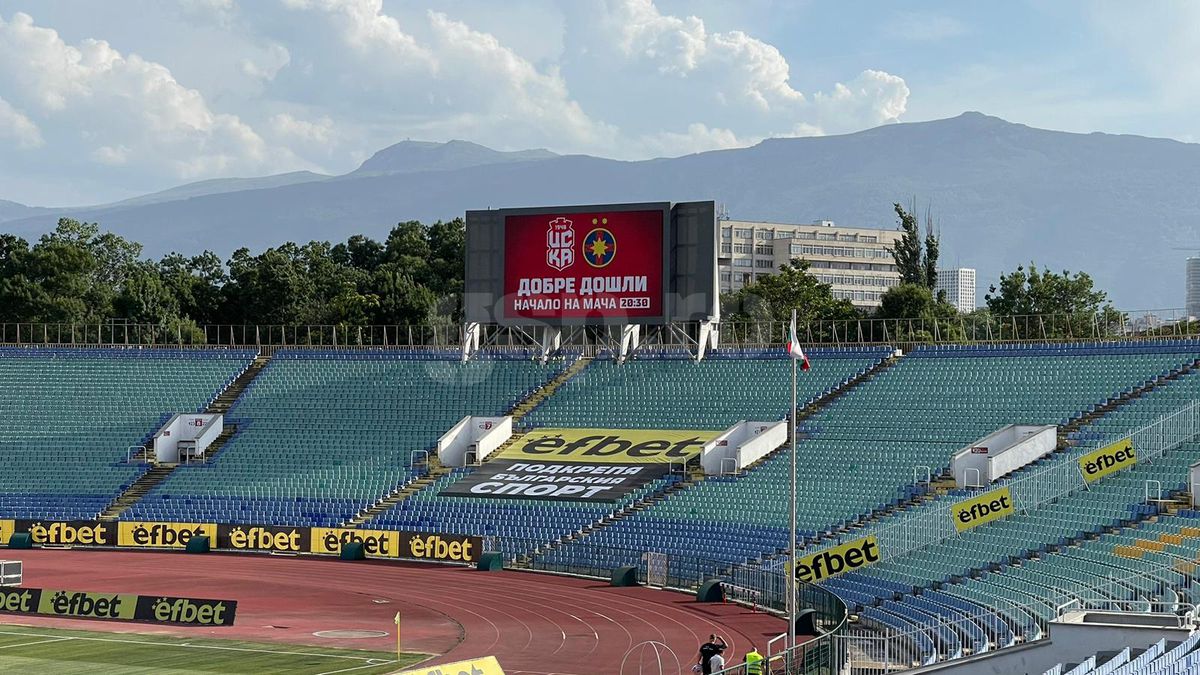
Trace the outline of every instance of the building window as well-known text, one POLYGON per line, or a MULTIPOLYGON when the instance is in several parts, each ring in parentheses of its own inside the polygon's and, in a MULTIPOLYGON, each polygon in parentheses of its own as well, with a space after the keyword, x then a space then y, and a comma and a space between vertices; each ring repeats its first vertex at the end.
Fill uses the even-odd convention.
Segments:
POLYGON ((722 243, 720 246, 721 253, 726 256, 731 255, 731 245, 727 243, 722 243))
POLYGON ((838 234, 837 239, 838 241, 849 242, 854 242, 858 240, 857 235, 851 234, 838 234))
POLYGON ((721 233, 721 239, 724 241, 728 241, 732 239, 732 230, 728 228, 722 228, 721 233))
POLYGON ((730 283, 732 278, 732 273, 728 271, 724 271, 720 273, 720 281, 724 283, 730 283))
POLYGON ((757 245, 754 250, 756 255, 773 255, 774 247, 769 245, 757 245))
POLYGON ((733 260, 733 266, 738 267, 753 267, 753 261, 749 259, 745 258, 738 258, 733 260))
POLYGON ((837 237, 836 233, 816 233, 816 239, 820 240, 831 241, 836 241, 837 237))
POLYGON ((733 244, 733 249, 734 253, 743 254, 751 254, 753 250, 753 246, 750 244, 742 244, 733 244))
POLYGON ((874 235, 859 235, 859 241, 865 243, 878 243, 878 237, 874 235))
POLYGON ((760 260, 762 259, 754 261, 757 268, 773 269, 773 261, 769 260, 760 260))
POLYGON ((772 230, 757 230, 755 234, 755 238, 761 240, 769 240, 774 238, 772 230))
POLYGON ((735 228, 735 235, 737 238, 746 239, 752 238, 753 232, 752 228, 735 228))

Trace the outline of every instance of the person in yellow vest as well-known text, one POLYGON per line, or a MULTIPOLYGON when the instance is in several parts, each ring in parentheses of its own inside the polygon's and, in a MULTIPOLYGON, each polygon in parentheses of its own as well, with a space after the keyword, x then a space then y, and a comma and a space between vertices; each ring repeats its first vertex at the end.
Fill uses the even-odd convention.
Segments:
POLYGON ((746 675, 763 675, 763 665, 764 657, 758 652, 756 648, 752 646, 750 651, 745 655, 746 675))

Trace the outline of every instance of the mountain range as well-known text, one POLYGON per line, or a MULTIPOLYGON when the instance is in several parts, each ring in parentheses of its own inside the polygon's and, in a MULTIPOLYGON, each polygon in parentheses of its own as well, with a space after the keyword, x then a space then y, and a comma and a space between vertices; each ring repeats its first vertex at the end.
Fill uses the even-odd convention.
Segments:
POLYGON ((620 161, 585 155, 558 155, 545 150, 502 152, 464 141, 441 143, 405 141, 381 150, 352 172, 337 177, 301 172, 264 177, 209 180, 102 206, 44 209, 0 200, 0 230, 32 238, 50 229, 61 215, 98 222, 105 228, 143 243, 149 255, 210 249, 224 256, 245 245, 254 251, 286 241, 341 240, 357 232, 381 239, 397 221, 451 219, 469 209, 604 202, 717 200, 733 219, 804 223, 824 219, 848 226, 895 227, 892 202, 930 206, 941 231, 943 267, 976 267, 980 286, 978 301, 1001 273, 1031 261, 1057 270, 1088 271, 1118 307, 1131 310, 1183 306, 1185 249, 1200 249, 1200 144, 1125 135, 1069 133, 1037 129, 975 112, 948 119, 889 125, 847 135, 766 140, 751 147, 640 161, 620 161))

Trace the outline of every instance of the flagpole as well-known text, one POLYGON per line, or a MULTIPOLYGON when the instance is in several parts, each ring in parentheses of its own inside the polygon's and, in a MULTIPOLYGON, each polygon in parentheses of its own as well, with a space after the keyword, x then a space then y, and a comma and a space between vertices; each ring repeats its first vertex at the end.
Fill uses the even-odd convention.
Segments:
MULTIPOLYGON (((788 600, 787 604, 788 616, 788 648, 795 648, 796 586, 795 568, 797 543, 796 538, 797 504, 797 460, 796 427, 797 393, 797 358, 791 356, 792 374, 791 391, 792 395, 790 419, 791 444, 790 501, 790 519, 788 524, 789 538, 789 549, 788 600)), ((796 310, 793 308, 791 325, 794 330, 796 319, 796 310)), ((795 339, 795 335, 789 335, 789 340, 795 339)))

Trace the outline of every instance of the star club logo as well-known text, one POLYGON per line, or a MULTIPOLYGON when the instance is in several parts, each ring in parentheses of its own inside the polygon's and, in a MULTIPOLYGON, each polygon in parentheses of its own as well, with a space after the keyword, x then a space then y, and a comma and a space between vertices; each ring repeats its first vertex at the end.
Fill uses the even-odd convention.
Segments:
MULTIPOLYGON (((614 235, 604 227, 595 227, 584 237, 584 258, 589 265, 596 268, 603 268, 612 262, 616 253, 616 243, 614 235)), ((607 218, 598 219, 592 218, 592 225, 607 225, 607 218)))

